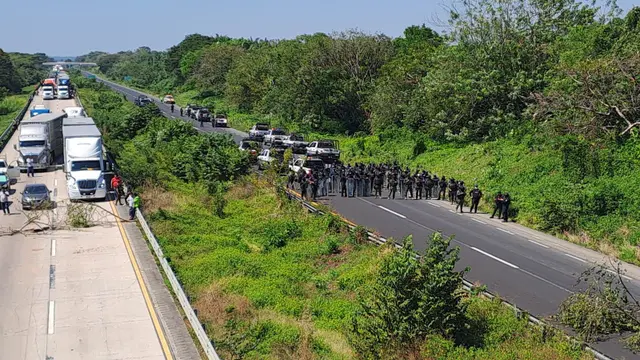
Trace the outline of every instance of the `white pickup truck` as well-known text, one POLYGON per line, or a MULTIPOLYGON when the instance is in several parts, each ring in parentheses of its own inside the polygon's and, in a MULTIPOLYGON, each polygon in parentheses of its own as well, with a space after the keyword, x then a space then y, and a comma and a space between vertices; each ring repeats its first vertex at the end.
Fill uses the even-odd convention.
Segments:
POLYGON ((305 141, 303 136, 299 134, 292 133, 283 141, 284 147, 291 148, 294 154, 306 154, 306 149, 309 143, 305 141))
POLYGON ((276 143, 283 143, 285 139, 287 139, 288 135, 287 135, 285 130, 276 128, 277 129, 271 129, 268 134, 264 136, 264 144, 267 145, 272 145, 276 143))
POLYGON ((318 140, 310 143, 307 148, 306 152, 308 156, 315 156, 320 158, 326 162, 334 162, 339 160, 340 156, 340 150, 338 150, 338 145, 336 141, 332 140, 318 140))
POLYGON ((289 166, 290 170, 297 174, 301 171, 308 173, 311 169, 316 175, 320 171, 324 170, 325 166, 324 162, 320 159, 316 158, 298 158, 293 161, 289 166))
POLYGON ((272 149, 263 149, 259 154, 257 158, 258 166, 259 169, 264 169, 270 166, 275 163, 281 162, 283 159, 283 155, 284 151, 280 148, 276 148, 272 149))
POLYGON ((269 124, 265 123, 257 123, 250 129, 249 133, 249 137, 258 141, 263 141, 265 136, 269 133, 269 124))

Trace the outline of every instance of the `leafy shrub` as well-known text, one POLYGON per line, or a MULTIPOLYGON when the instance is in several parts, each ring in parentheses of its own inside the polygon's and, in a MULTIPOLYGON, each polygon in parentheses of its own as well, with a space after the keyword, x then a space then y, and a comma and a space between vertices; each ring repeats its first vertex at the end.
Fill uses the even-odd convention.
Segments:
POLYGON ((288 242, 301 236, 302 230, 296 222, 292 220, 277 220, 272 222, 264 229, 263 238, 263 244, 266 250, 284 247, 288 242))

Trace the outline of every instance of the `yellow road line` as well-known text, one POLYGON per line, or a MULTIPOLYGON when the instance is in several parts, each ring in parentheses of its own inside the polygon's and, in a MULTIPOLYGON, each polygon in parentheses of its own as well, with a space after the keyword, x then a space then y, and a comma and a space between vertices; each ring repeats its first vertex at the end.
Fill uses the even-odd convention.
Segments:
POLYGON ((111 207, 113 212, 121 234, 131 263, 143 294, 144 299, 160 342, 164 355, 167 360, 173 360, 173 357, 169 348, 169 346, 164 333, 162 329, 157 315, 152 303, 145 283, 142 277, 140 269, 133 253, 130 241, 122 224, 119 217, 113 201, 108 201, 111 207))

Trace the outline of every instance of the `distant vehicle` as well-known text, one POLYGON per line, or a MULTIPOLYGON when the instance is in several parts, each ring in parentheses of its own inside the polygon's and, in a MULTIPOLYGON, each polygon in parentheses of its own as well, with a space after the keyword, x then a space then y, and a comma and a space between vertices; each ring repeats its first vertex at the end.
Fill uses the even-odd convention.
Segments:
POLYGON ((274 128, 269 131, 267 135, 264 136, 264 141, 265 145, 271 145, 277 142, 282 143, 287 137, 286 131, 282 129, 276 128, 274 128))
POLYGON ((15 180, 19 179, 20 175, 20 169, 16 167, 9 166, 6 159, 0 159, 0 188, 9 190, 11 183, 15 180))
POLYGON ((51 86, 53 89, 56 85, 56 79, 54 78, 48 78, 44 80, 43 81, 41 85, 44 87, 45 86, 51 86))
POLYGON ((282 162, 284 157, 284 153, 283 149, 263 149, 259 154, 257 158, 258 164, 258 169, 264 169, 272 165, 272 164, 282 162))
POLYGON ((138 95, 140 96, 136 97, 134 101, 135 105, 140 106, 144 106, 153 103, 153 102, 150 98, 145 95, 138 95))
POLYGON ((21 201, 23 210, 34 209, 44 209, 52 207, 50 196, 51 191, 50 191, 45 184, 36 183, 34 184, 27 184, 24 189, 22 193, 22 197, 21 201))
POLYGON ((325 167, 325 163, 321 159, 317 158, 308 157, 306 158, 300 158, 296 159, 289 165, 289 169, 293 171, 296 174, 302 171, 306 173, 313 169, 313 173, 316 174, 321 171, 323 171, 325 167))
POLYGON ((227 115, 223 113, 221 113, 215 115, 213 125, 215 127, 228 127, 228 122, 227 115))
POLYGON ((197 110, 195 115, 195 119, 198 121, 208 122, 211 121, 211 115, 208 109, 204 107, 197 110))
POLYGON ((249 132, 249 136, 257 140, 262 141, 267 134, 268 134, 270 130, 269 128, 269 124, 265 123, 256 123, 250 130, 249 132))
POLYGON ((38 115, 43 114, 50 113, 51 111, 43 105, 35 105, 30 111, 30 117, 34 117, 38 115))
POLYGON ((306 154, 306 150, 309 143, 304 140, 304 136, 300 134, 291 133, 283 142, 284 146, 291 148, 294 154, 306 154))
POLYGON ((249 138, 243 138, 240 143, 239 150, 248 152, 249 155, 251 160, 256 160, 259 150, 260 152, 261 146, 258 142, 253 139, 249 138))
POLYGON ((196 119, 196 112, 203 107, 195 104, 188 104, 184 111, 186 111, 190 114, 189 116, 194 119, 196 119))
POLYGON ((55 95, 54 88, 51 86, 47 85, 42 87, 42 98, 45 100, 51 100, 55 99, 55 95))
POLYGON ((79 117, 84 117, 85 115, 84 109, 81 107, 68 107, 63 109, 63 112, 66 113, 68 118, 79 117))
POLYGON ((166 94, 162 100, 163 103, 168 104, 175 104, 175 100, 173 96, 168 94, 167 95, 166 94))
POLYGON ((333 140, 318 140, 310 143, 307 148, 307 156, 314 156, 318 157, 326 162, 335 162, 339 160, 340 156, 340 150, 338 150, 338 145, 337 141, 333 140))

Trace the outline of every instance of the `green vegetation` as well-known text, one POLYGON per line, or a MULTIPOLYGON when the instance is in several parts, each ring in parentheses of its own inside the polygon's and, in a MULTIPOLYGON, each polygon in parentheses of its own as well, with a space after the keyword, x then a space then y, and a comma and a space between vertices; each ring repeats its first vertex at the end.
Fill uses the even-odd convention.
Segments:
POLYGON ((33 86, 29 86, 22 89, 22 93, 15 95, 10 95, 4 98, 0 102, 0 133, 6 129, 9 125, 26 105, 30 95, 33 91, 33 86))
POLYGON ((30 85, 34 85, 38 83, 46 76, 46 72, 41 63, 50 59, 44 54, 35 54, 7 53, 0 49, 0 101, 9 94, 19 94, 23 92, 23 88, 30 85))
POLYGON ((636 79, 640 69, 640 8, 635 8, 623 17, 615 2, 600 8, 575 0, 548 1, 514 0, 498 3, 486 0, 463 0, 459 10, 451 12, 450 33, 439 34, 423 26, 410 26, 399 39, 350 31, 344 33, 303 35, 291 40, 266 41, 192 35, 166 52, 149 52, 147 48, 116 54, 93 53, 85 57, 97 62, 103 74, 116 79, 132 76, 131 84, 158 93, 173 92, 179 104, 200 103, 228 113, 233 127, 245 130, 256 121, 264 121, 311 135, 332 136, 340 139, 345 161, 398 161, 404 165, 479 184, 485 194, 485 208, 491 205, 491 196, 501 189, 513 195, 512 219, 640 265, 637 247, 640 234, 639 196, 635 190, 640 173, 638 131, 640 112, 640 85, 636 79))
POLYGON ((388 359, 512 359, 589 359, 589 355, 570 343, 560 333, 532 327, 497 302, 489 301, 460 291, 461 273, 453 271, 457 258, 457 249, 447 250, 450 240, 435 235, 422 261, 414 258, 410 239, 400 251, 390 246, 379 248, 364 242, 360 231, 351 232, 333 215, 318 216, 305 213, 281 191, 276 190, 269 172, 263 177, 243 175, 247 168, 246 159, 226 136, 195 133, 181 122, 158 117, 156 106, 136 108, 98 82, 74 78, 87 111, 104 131, 106 147, 116 155, 124 177, 142 193, 143 208, 164 251, 223 359, 333 359, 376 358, 374 354, 383 352, 388 359), (394 307, 392 303, 400 299, 408 301, 408 306, 394 307), (388 319, 386 328, 374 326, 382 319, 388 319), (392 347, 383 342, 385 338, 395 340, 392 347), (472 339, 473 343, 459 340, 464 338, 472 339), (374 331, 382 336, 377 342, 374 331))

